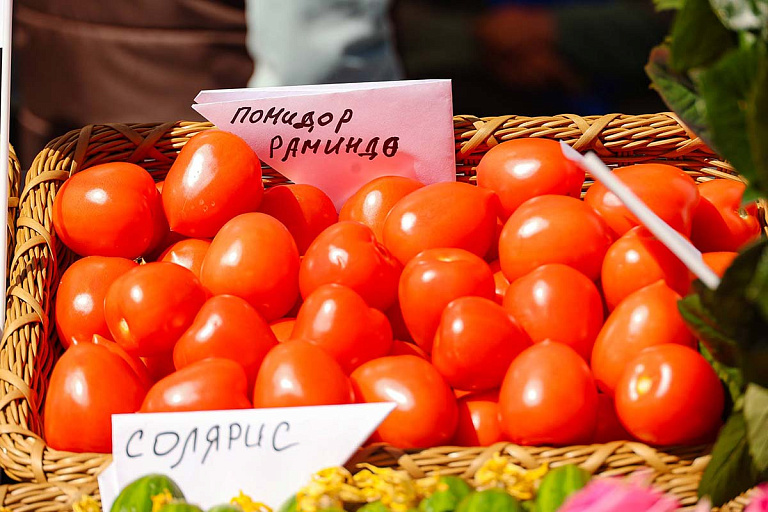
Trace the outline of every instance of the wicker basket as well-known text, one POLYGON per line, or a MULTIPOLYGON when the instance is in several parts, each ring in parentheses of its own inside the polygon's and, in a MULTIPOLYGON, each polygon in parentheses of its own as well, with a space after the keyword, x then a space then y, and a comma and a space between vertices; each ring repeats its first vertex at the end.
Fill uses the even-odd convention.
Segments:
MULTIPOLYGON (((0 355, 0 465, 10 477, 26 483, 0 487, 0 503, 14 510, 65 511, 82 493, 97 494, 96 476, 110 463, 111 455, 61 452, 47 447, 42 437, 42 406, 51 369, 60 349, 53 321, 53 300, 61 274, 76 258, 57 238, 51 224, 51 205, 60 186, 71 174, 89 166, 110 161, 130 161, 146 167, 158 180, 164 176, 178 151, 192 135, 212 127, 206 123, 181 122, 164 124, 110 125, 89 126, 54 140, 35 158, 21 196, 15 250, 8 291, 6 324, 0 355)), ((454 118, 459 180, 473 182, 474 166, 488 148, 504 140, 523 137, 539 137, 563 140, 579 150, 594 150, 609 164, 670 161, 697 178, 733 177, 731 168, 719 159, 672 114, 630 116, 616 114, 603 116, 503 117, 481 119, 467 115, 454 118)), ((465 448, 443 447, 407 454, 390 447, 378 447, 359 452, 357 459, 384 465, 398 465, 415 475, 432 473, 469 475, 495 451, 503 450, 530 468, 546 461, 554 465, 575 461, 596 474, 625 474, 645 465, 655 471, 654 484, 679 497, 686 506, 694 503, 697 483, 708 460, 707 446, 659 451, 639 443, 617 442, 604 445, 580 446, 552 449, 504 444, 488 448, 465 448)), ((264 178, 268 185, 286 181, 283 177, 267 169, 264 178)), ((727 510, 742 510, 743 498, 728 505, 727 510)))
POLYGON ((19 202, 19 192, 21 176, 20 164, 15 152, 14 148, 10 145, 9 150, 8 185, 8 206, 7 233, 6 288, 7 288, 9 272, 15 247, 15 241, 16 219, 19 202))

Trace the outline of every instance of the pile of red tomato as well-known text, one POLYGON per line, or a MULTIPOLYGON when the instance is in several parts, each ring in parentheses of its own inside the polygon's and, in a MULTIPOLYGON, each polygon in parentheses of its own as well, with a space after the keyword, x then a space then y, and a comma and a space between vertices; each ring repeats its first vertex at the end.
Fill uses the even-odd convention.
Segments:
MULTIPOLYGON (((64 450, 110 452, 112 413, 279 407, 390 401, 398 406, 373 437, 407 449, 449 444, 486 445, 503 440, 524 444, 555 445, 634 439, 657 445, 693 443, 711 438, 719 427, 724 402, 723 387, 678 313, 676 304, 692 282, 686 268, 635 220, 614 195, 596 183, 580 201, 585 175, 552 141, 524 138, 492 147, 477 168, 478 186, 457 182, 426 185, 405 177, 380 177, 363 186, 337 211, 325 193, 309 185, 282 185, 264 191, 259 159, 240 138, 214 129, 196 135, 185 145, 163 183, 155 183, 147 171, 130 163, 108 163, 83 170, 66 181, 56 196, 52 215, 56 234, 81 257, 61 276, 55 303, 58 338, 66 349, 52 370, 44 413, 45 436, 51 447, 64 450)), ((615 173, 659 215, 706 253, 706 260, 721 273, 738 250, 761 232, 754 205, 740 208, 744 186, 737 181, 715 180, 699 185, 679 169, 668 165, 642 164, 617 169, 615 173)))

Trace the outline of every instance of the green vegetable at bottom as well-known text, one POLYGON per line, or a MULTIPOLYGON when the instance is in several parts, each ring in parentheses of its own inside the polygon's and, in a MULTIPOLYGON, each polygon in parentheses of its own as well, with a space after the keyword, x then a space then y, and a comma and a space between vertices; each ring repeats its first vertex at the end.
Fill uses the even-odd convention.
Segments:
POLYGON ((117 497, 111 508, 111 512, 152 512, 153 508, 153 497, 167 493, 171 499, 184 500, 184 495, 176 483, 170 478, 166 476, 158 474, 150 474, 136 480, 124 488, 117 497))
POLYGON ((456 508, 456 512, 524 512, 520 502, 505 491, 501 489, 489 489, 487 490, 474 492, 465 497, 456 508))

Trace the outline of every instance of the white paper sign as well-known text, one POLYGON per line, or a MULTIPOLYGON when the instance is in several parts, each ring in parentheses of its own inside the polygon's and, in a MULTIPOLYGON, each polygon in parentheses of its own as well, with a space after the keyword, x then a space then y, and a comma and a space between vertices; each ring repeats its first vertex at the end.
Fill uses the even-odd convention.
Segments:
POLYGON ((200 92, 193 108, 219 128, 240 135, 254 150, 260 159, 296 183, 311 184, 324 190, 339 209, 345 200, 364 184, 378 176, 397 175, 415 178, 425 184, 455 180, 455 148, 454 144, 451 84, 449 80, 412 81, 241 89, 200 92))
POLYGON ((107 511, 107 496, 116 479, 118 489, 141 476, 151 473, 166 474, 175 480, 184 493, 187 501, 205 508, 227 502, 241 491, 275 509, 308 482, 312 474, 327 467, 343 465, 395 407, 391 402, 349 405, 177 413, 137 414, 113 415, 113 464, 107 471, 114 470, 114 477, 109 474, 99 480, 104 506, 107 511))

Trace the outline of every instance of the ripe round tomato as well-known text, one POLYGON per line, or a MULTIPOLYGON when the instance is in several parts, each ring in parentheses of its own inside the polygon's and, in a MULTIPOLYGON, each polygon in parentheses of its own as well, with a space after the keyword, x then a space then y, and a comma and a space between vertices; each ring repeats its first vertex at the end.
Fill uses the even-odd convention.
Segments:
POLYGON ((596 382, 601 390, 606 394, 613 395, 617 383, 628 362, 645 348, 656 345, 672 343, 696 348, 696 341, 684 322, 677 309, 677 302, 682 298, 662 281, 657 282, 632 293, 617 306, 607 319, 594 344, 591 363, 596 382))
POLYGON ((531 199, 519 207, 509 218, 502 232, 499 244, 499 252, 501 268, 510 282, 547 263, 561 263, 572 267, 583 273, 593 281, 599 279, 602 260, 612 241, 610 234, 604 222, 591 208, 578 199, 564 196, 547 195, 531 199))
MULTIPOLYGON (((144 363, 139 357, 130 355, 118 344, 111 340, 94 333, 91 343, 103 346, 127 362, 138 377, 145 389, 149 389, 154 382, 147 368, 144 363)), ((82 343, 78 341, 73 344, 82 343)))
POLYGON ((585 275, 570 267, 559 264, 551 264, 541 266, 513 282, 509 287, 504 299, 504 307, 508 313, 512 315, 534 343, 550 340, 565 344, 572 348, 588 362, 590 358, 593 344, 603 324, 603 303, 597 287, 585 275))
MULTIPOLYGON (((685 235, 690 237, 693 213, 699 201, 699 191, 693 179, 677 168, 667 164, 637 164, 614 170, 614 175, 628 187, 653 211, 673 228, 685 235)), ((586 193, 584 201, 597 211, 617 237, 622 235, 640 223, 621 201, 600 182, 595 182, 586 193)))
POLYGON ((687 267, 661 242, 644 227, 638 226, 626 231, 609 249, 602 264, 601 282, 607 306, 611 311, 622 300, 633 292, 657 281, 662 280, 681 296, 687 294, 690 284, 687 267))
POLYGON ((458 425, 451 444, 464 447, 477 446, 490 446, 505 439, 502 431, 499 419, 498 390, 484 392, 465 395, 458 399, 458 425))
POLYGON ((64 272, 57 290, 55 306, 55 319, 59 339, 65 348, 76 342, 90 342, 94 334, 106 337, 111 337, 104 315, 104 300, 108 289, 115 279, 137 266, 135 262, 128 259, 113 257, 89 256, 76 261, 64 272))
POLYGON ((260 204, 264 190, 262 181, 261 164, 257 156, 244 140, 233 134, 218 130, 207 130, 193 136, 183 147, 166 176, 162 194, 163 205, 171 230, 189 237, 211 238, 231 219, 243 213, 256 211, 260 204))
POLYGON ((383 228, 385 220, 393 206, 401 199, 412 192, 424 186, 424 185, 415 179, 398 176, 382 176, 371 181, 362 187, 345 202, 339 213, 339 221, 357 221, 371 228, 378 241, 383 241, 383 228))
POLYGON ((156 383, 147 394, 139 412, 147 413, 216 410, 241 409, 250 408, 251 404, 247 397, 247 377, 241 365, 228 359, 218 358, 210 358, 198 361, 175 372, 156 383))
POLYGON ((489 249, 485 254, 484 258, 487 262, 491 262, 498 261, 499 255, 499 242, 502 230, 504 226, 504 222, 497 218, 496 227, 494 233, 493 239, 491 245, 489 249))
POLYGON ((399 302, 397 302, 385 312, 393 332, 393 338, 409 342, 413 342, 413 339, 405 323, 399 302))
POLYGON ((295 323, 295 318, 286 317, 276 320, 270 323, 270 327, 278 342, 283 342, 293 338, 292 337, 295 323))
MULTIPOLYGON (((703 253, 702 256, 703 261, 719 276, 722 277, 727 269, 738 255, 738 252, 712 252, 710 253, 703 253)), ((696 280, 695 276, 691 274, 691 281, 696 280)))
POLYGON ((459 298, 449 303, 443 311, 432 349, 432 363, 451 387, 464 390, 479 391, 492 389, 500 387, 511 361, 532 344, 529 337, 505 309, 491 300, 480 297, 467 296, 459 298))
POLYGON ((155 383, 174 372, 176 370, 174 364, 172 351, 171 351, 155 356, 146 356, 140 358, 146 367, 149 375, 152 382, 155 383))
POLYGON ((338 216, 334 205, 330 198, 319 188, 306 184, 292 184, 273 187, 265 191, 259 211, 272 216, 284 224, 294 238, 300 255, 304 254, 309 246, 318 235, 338 220, 338 216))
POLYGON ((412 355, 420 357, 428 361, 430 360, 429 355, 425 352, 417 345, 414 343, 404 341, 394 340, 392 346, 392 347, 388 355, 392 356, 401 355, 412 355))
POLYGON ((457 248, 464 249, 481 257, 485 255, 493 241, 499 207, 497 197, 491 191, 460 182, 445 182, 425 186, 409 194, 398 202, 391 210, 384 223, 383 234, 384 245, 404 264, 424 250, 434 248, 457 248))
POLYGON ((623 441, 632 440, 633 438, 626 430, 621 423, 617 415, 613 398, 605 394, 599 393, 598 398, 597 424, 592 442, 602 444, 617 441, 623 441))
POLYGON ((729 179, 715 179, 698 185, 701 199, 693 214, 691 240, 698 249, 704 252, 727 252, 737 251, 760 235, 760 223, 757 216, 758 212, 757 205, 754 201, 742 207, 742 198, 747 186, 743 182, 729 179))
POLYGON ((236 295, 248 301, 269 322, 285 315, 295 303, 298 295, 299 254, 293 239, 285 226, 273 217, 260 213, 247 213, 234 218, 223 227, 212 241, 201 268, 201 280, 203 285, 215 295, 226 294, 236 295))
POLYGON ((399 301, 405 323, 415 342, 427 353, 431 353, 434 336, 440 322, 440 317, 445 307, 454 299, 464 296, 476 296, 493 299, 495 295, 495 288, 493 276, 489 267, 481 258, 463 249, 448 248, 426 250, 410 261, 403 270, 399 285, 399 301))
POLYGON ((584 359, 568 346, 553 342, 543 342, 532 346, 519 355, 510 366, 500 391, 499 404, 502 430, 512 442, 525 445, 567 445, 588 442, 592 437, 596 425, 598 404, 597 391, 592 376, 584 359))
POLYGON ((141 167, 130 163, 114 162, 91 167, 75 174, 65 181, 59 190, 54 201, 52 214, 54 228, 59 238, 74 252, 83 256, 95 255, 120 257, 134 259, 145 253, 155 239, 156 218, 161 212, 160 198, 151 175, 141 167))
POLYGON ((273 348, 265 358, 255 384, 253 402, 255 408, 263 408, 346 404, 354 402, 354 397, 350 380, 336 361, 321 348, 301 340, 289 340, 273 348))
POLYGON ((299 283, 302 296, 306 298, 321 285, 333 283, 345 285, 355 291, 372 307, 385 311, 394 304, 397 299, 398 282, 402 268, 400 264, 382 244, 377 241, 371 229, 360 223, 349 221, 335 224, 329 227, 318 236, 310 246, 302 260, 299 273, 299 283))
POLYGON ((501 269, 499 260, 495 260, 489 264, 493 274, 495 285, 495 301, 499 304, 503 304, 504 297, 509 287, 510 283, 501 269))
POLYGON ((696 351, 688 347, 671 344, 664 344, 645 349, 628 363, 619 381, 616 391, 616 407, 619 418, 628 431, 638 439, 647 443, 664 446, 710 442, 719 428, 724 405, 724 392, 716 373, 706 360, 696 351))
POLYGON ((453 436, 456 429, 458 417, 458 407, 452 391, 434 367, 427 361, 417 356, 404 355, 383 357, 366 363, 353 372, 351 378, 358 402, 395 402, 397 406, 378 428, 374 437, 403 449, 424 448, 441 445, 449 441, 453 436))
POLYGON ((201 307, 192 324, 181 336, 176 343, 173 350, 174 365, 178 370, 200 360, 212 357, 230 359, 240 364, 245 370, 250 389, 255 381, 260 366, 267 352, 277 344, 277 339, 267 323, 259 313, 245 300, 231 295, 219 295, 208 299, 201 307))
POLYGON ((51 375, 44 408, 44 425, 46 444, 57 450, 81 452, 112 453, 112 414, 132 413, 138 410, 146 393, 147 389, 137 374, 124 359, 104 346, 92 343, 77 343, 65 351, 56 364, 51 375))
POLYGON ((348 287, 335 284, 322 285, 307 297, 298 314, 293 332, 293 338, 305 340, 320 347, 334 357, 347 374, 365 362, 388 354, 393 341, 391 329, 385 315, 378 310, 368 306, 360 296, 348 287))
POLYGON ((199 278, 203 260, 211 243, 209 240, 188 238, 181 240, 172 244, 163 251, 158 260, 177 264, 190 270, 199 278))
POLYGON ((502 218, 506 219, 522 204, 529 199, 543 195, 564 195, 579 199, 586 172, 574 162, 564 156, 559 143, 553 140, 530 138, 522 138, 504 142, 493 147, 483 156, 477 167, 477 185, 492 190, 500 197, 502 208, 502 218))
POLYGON ((130 354, 140 356, 158 355, 171 350, 178 339, 191 324, 198 311, 206 299, 206 293, 199 281, 191 271, 178 265, 165 262, 156 262, 139 266, 117 278, 108 289, 104 302, 105 318, 113 339, 118 343, 130 354))

